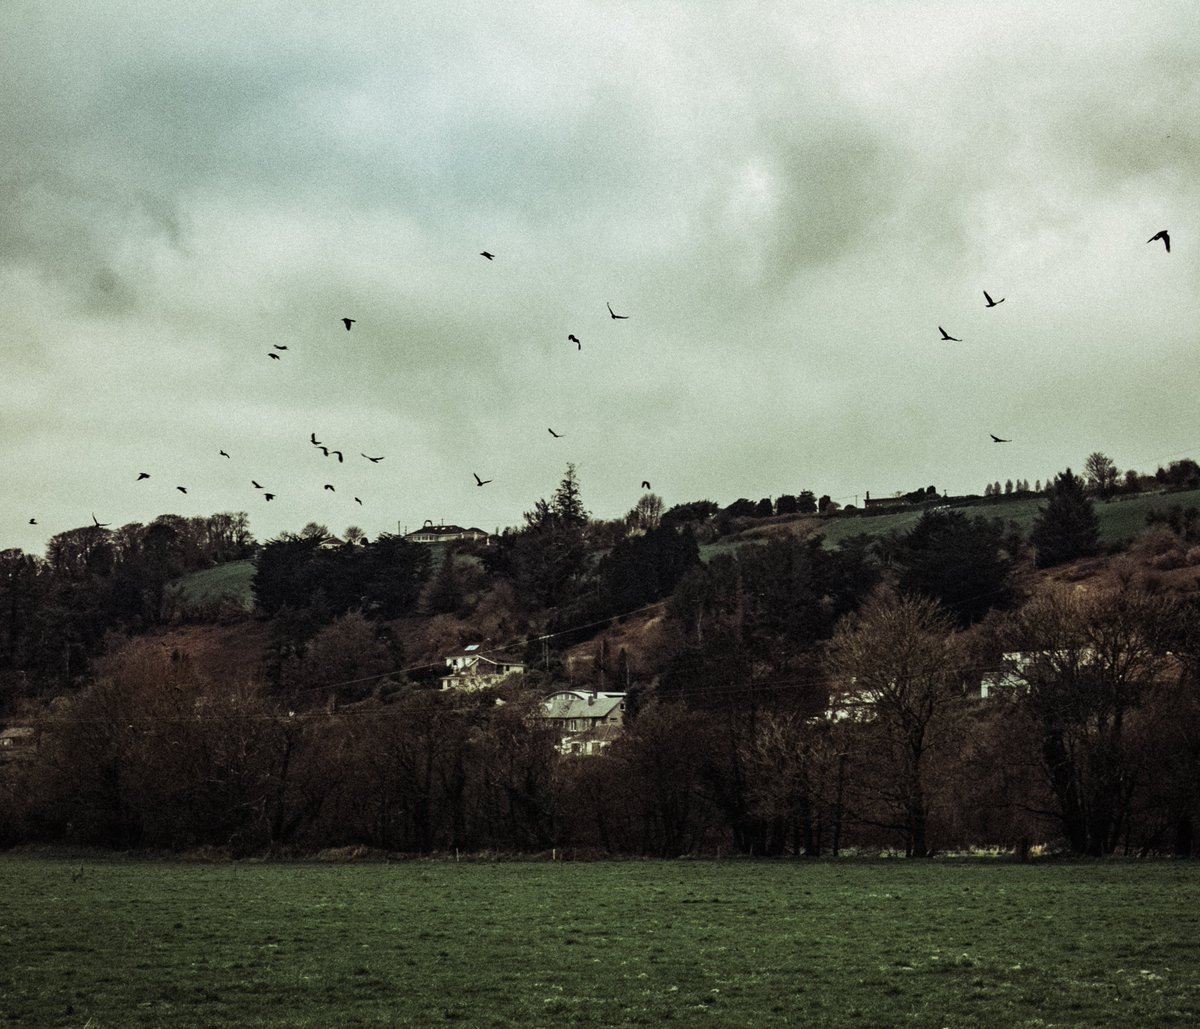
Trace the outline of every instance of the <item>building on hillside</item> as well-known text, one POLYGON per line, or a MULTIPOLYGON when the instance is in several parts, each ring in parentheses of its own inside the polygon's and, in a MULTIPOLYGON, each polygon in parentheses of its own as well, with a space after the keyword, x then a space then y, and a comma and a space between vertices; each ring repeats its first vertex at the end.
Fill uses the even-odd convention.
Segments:
POLYGON ((626 693, 563 689, 549 695, 543 699, 543 717, 555 724, 561 734, 557 748, 560 753, 587 756, 597 754, 610 745, 622 730, 626 701, 626 693))
POLYGON ((407 542, 430 544, 453 542, 461 540, 478 541, 490 544, 490 534, 477 527, 465 528, 458 525, 448 524, 435 525, 427 519, 422 528, 405 534, 403 538, 407 542))
MULTIPOLYGON (((352 541, 342 539, 334 535, 330 535, 323 538, 317 547, 323 550, 330 550, 339 549, 348 545, 354 545, 352 541)), ((359 541, 361 544, 366 542, 365 538, 359 541)))
POLYGON ((12 726, 0 732, 0 761, 14 761, 26 759, 32 757, 37 741, 35 731, 31 726, 12 726))
POLYGON ((483 654, 480 644, 472 644, 446 657, 445 661, 448 671, 440 680, 442 689, 478 690, 497 686, 509 676, 523 674, 526 668, 523 663, 510 657, 494 653, 490 656, 483 654))

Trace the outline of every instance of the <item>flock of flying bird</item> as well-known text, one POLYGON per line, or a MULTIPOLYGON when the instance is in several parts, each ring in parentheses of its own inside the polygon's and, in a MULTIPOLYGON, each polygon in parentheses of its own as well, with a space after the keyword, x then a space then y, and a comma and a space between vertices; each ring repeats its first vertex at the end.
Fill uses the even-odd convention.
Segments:
MULTIPOLYGON (((309 440, 313 447, 320 449, 325 457, 335 456, 339 464, 344 463, 343 451, 328 446, 317 439, 316 434, 312 433, 309 440)), ((1164 229, 1154 234, 1146 243, 1162 242, 1166 252, 1170 254, 1170 239, 1168 230, 1164 229)), ((271 502, 277 494, 266 490, 260 483, 251 478, 251 487, 262 492, 265 501, 271 502)), ((994 299, 985 289, 983 293, 986 308, 991 309, 1004 302, 1006 298, 994 299)), ((281 354, 274 351, 288 351, 287 345, 275 344, 267 356, 274 360, 282 360, 281 354)), ((952 336, 940 324, 938 327, 942 341, 963 342, 961 338, 952 336)), ((608 312, 612 320, 627 320, 629 316, 615 313, 610 302, 606 301, 608 312)), ((360 452, 360 456, 374 465, 384 460, 384 455, 372 456, 360 452)), ((484 479, 472 472, 476 485, 481 487, 493 482, 492 478, 484 479)), ((356 322, 355 318, 343 317, 341 321, 348 333, 356 322)), ((1010 443, 1013 439, 1000 437, 990 432, 990 439, 995 443, 1010 443)), ((576 344, 578 351, 583 348, 579 338, 572 333, 567 335, 567 340, 576 344)), ((151 474, 143 471, 138 473, 136 481, 140 482, 151 478, 151 474)), ((490 262, 495 259, 495 254, 485 250, 479 254, 490 262)), ((100 523, 93 512, 92 517, 95 528, 105 528, 109 523, 100 523)), ((554 439, 560 439, 564 436, 549 427, 548 432, 554 439)), ((185 496, 188 492, 188 487, 180 485, 174 488, 185 496)), ((641 488, 647 490, 652 489, 649 480, 642 480, 641 488)), ((231 460, 231 455, 223 449, 219 449, 218 455, 231 460)), ((333 484, 325 483, 323 487, 325 491, 336 492, 333 484)), ((359 497, 353 496, 354 501, 361 506, 363 502, 359 497)), ((28 524, 37 525, 36 518, 30 517, 28 524)))
MULTIPOLYGON (((1168 230, 1164 229, 1153 235, 1146 243, 1151 243, 1161 240, 1168 254, 1170 250, 1170 239, 1168 230)), ((1002 297, 995 301, 985 289, 983 293, 986 308, 993 308, 1004 302, 1006 298, 1002 297)), ((942 341, 963 342, 960 338, 950 335, 940 324, 938 327, 942 341)), ((1013 441, 1008 438, 1002 438, 989 432, 992 441, 996 443, 1009 443, 1013 441)))
MULTIPOLYGON (((344 463, 344 454, 342 450, 331 447, 318 440, 315 433, 311 433, 309 443, 321 451, 326 458, 334 456, 339 464, 344 463)), ((269 491, 255 479, 250 479, 251 486, 262 493, 264 501, 269 502, 275 499, 277 494, 269 491)), ((282 361, 282 352, 289 351, 287 345, 275 344, 267 356, 272 360, 282 361)), ((606 301, 608 312, 612 320, 627 320, 629 316, 614 312, 610 303, 606 301)), ((374 465, 384 460, 385 455, 373 456, 360 452, 361 457, 374 465)), ((493 482, 492 478, 483 479, 476 473, 472 473, 477 486, 481 487, 493 482)), ((341 320, 348 333, 358 319, 344 316, 341 320)), ((151 472, 140 471, 134 481, 139 482, 151 479, 151 472)), ((578 337, 572 333, 567 336, 568 342, 574 342, 580 351, 583 347, 578 337)), ((107 528, 110 523, 100 523, 93 512, 92 517, 95 528, 107 528)), ((550 436, 560 440, 564 435, 549 427, 550 436)), ((178 484, 175 489, 183 495, 188 495, 188 487, 178 484)), ((495 255, 484 250, 480 255, 490 261, 494 261, 495 255)), ((336 492, 335 485, 326 482, 323 486, 324 491, 336 492)), ((219 449, 218 455, 227 459, 233 459, 225 449, 219 449)), ((651 488, 649 481, 642 480, 642 488, 647 490, 651 488)), ((357 495, 352 498, 360 506, 364 503, 357 495)), ((30 518, 28 525, 38 525, 36 518, 30 518)))

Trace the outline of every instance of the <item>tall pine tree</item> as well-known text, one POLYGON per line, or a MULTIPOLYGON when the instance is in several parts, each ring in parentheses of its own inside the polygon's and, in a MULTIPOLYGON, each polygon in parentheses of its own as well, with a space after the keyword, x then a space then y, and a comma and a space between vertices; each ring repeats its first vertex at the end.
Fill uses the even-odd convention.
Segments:
POLYGON ((1086 495, 1082 481, 1069 468, 1057 476, 1047 488, 1048 503, 1040 509, 1031 531, 1030 540, 1036 550, 1036 565, 1041 569, 1097 553, 1099 546, 1099 524, 1092 502, 1086 495))

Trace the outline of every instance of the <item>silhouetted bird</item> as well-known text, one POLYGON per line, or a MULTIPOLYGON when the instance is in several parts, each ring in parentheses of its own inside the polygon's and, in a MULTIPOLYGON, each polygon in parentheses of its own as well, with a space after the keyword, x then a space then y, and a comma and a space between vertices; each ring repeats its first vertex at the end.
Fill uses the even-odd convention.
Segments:
POLYGON ((263 487, 254 480, 251 480, 252 484, 252 486, 256 489, 263 489, 263 487))
POLYGON ((150 473, 140 472, 136 481, 141 481, 150 478, 150 473))
POLYGON ((275 350, 286 351, 289 349, 286 345, 273 345, 275 350))
POLYGON ((268 356, 272 359, 277 360, 281 360, 280 355, 273 353, 269 353, 268 356))
POLYGON ((93 511, 92 516, 95 527, 108 527, 110 523, 99 523, 95 516, 93 511))
POLYGON ((941 335, 942 340, 953 341, 961 341, 961 339, 951 336, 939 325, 939 331, 941 335))
POLYGON ((360 455, 367 459, 369 461, 373 463, 377 463, 383 460, 384 456, 374 457, 369 456, 364 453, 360 452, 360 455))
POLYGON ((30 518, 28 524, 32 525, 36 525, 37 523, 36 519, 34 518, 30 518))
POLYGON ((361 506, 362 502, 360 498, 354 496, 353 500, 361 506))
POLYGON ((643 480, 641 484, 641 488, 648 490, 652 488, 649 481, 643 480))
POLYGON ((335 490, 333 485, 329 484, 324 484, 324 490, 334 492, 335 490))
POLYGON ((484 251, 479 254, 484 257, 490 261, 494 259, 494 256, 491 252, 484 251))
POLYGON ((985 289, 982 293, 985 297, 987 307, 990 308, 1004 302, 1005 298, 995 301, 992 299, 985 289))
POLYGON ((1150 243, 1160 239, 1163 241, 1165 248, 1168 253, 1170 252, 1170 240, 1168 230, 1160 230, 1146 242, 1150 243))
POLYGON ((264 494, 264 499, 269 502, 274 499, 276 495, 272 493, 266 492, 264 494))
POLYGON ((491 479, 483 480, 479 477, 477 473, 473 473, 477 486, 482 486, 494 480, 491 479))
POLYGON ((339 463, 343 463, 343 453, 339 450, 331 450, 330 453, 336 454, 338 459, 339 463))
POLYGON ((581 350, 581 343, 579 339, 573 334, 569 334, 567 338, 570 341, 576 342, 577 346, 577 349, 581 350))
POLYGON ((321 443, 315 438, 315 433, 310 433, 310 440, 314 446, 321 446, 321 443))
POLYGON ((219 455, 230 459, 230 455, 222 449, 220 450, 219 451, 219 455))
POLYGON ((350 318, 342 318, 346 331, 350 331, 352 326, 356 321, 356 319, 350 318))
POLYGON ((329 449, 326 445, 318 444, 317 445, 323 452, 324 456, 329 457, 329 449))
POLYGON ((181 493, 186 495, 188 491, 186 487, 178 486, 175 488, 181 493))
POLYGON ((552 428, 548 428, 548 432, 555 438, 562 438, 562 435, 555 432, 552 428))
POLYGON ((617 320, 626 320, 629 316, 618 315, 613 312, 610 302, 605 301, 609 312, 612 319, 617 320))
POLYGON ((993 434, 989 434, 993 442, 998 443, 1004 443, 1011 442, 1011 439, 1004 439, 1000 438, 993 434))

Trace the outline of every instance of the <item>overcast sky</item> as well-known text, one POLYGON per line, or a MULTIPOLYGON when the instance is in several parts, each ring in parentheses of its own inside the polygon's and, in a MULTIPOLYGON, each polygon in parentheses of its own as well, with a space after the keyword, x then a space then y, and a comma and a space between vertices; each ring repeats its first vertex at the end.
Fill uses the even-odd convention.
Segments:
POLYGON ((0 15, 0 455, 0 545, 41 553, 51 534, 84 524, 246 510, 259 540, 317 519, 337 532, 354 523, 370 536, 435 520, 492 528, 513 525, 576 464, 585 505, 598 518, 624 515, 647 479, 667 504, 813 491, 847 501, 933 484, 945 492, 980 492, 990 480, 1044 479, 1102 449, 1124 470, 1200 454, 1200 261, 1200 40, 1195 3, 579 3, 197 3, 4 0, 0 15), (342 465, 310 445, 310 433, 346 455, 342 465), (1167 227, 1173 249, 1145 240, 1167 227))

